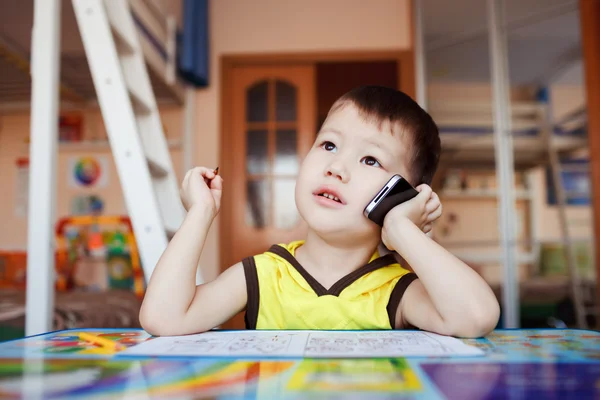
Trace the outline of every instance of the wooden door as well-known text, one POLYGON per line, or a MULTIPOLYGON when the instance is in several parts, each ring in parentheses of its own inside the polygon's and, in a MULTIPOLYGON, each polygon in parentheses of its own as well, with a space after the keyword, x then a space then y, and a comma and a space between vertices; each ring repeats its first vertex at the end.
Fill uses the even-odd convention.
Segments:
MULTIPOLYGON (((246 257, 266 251, 272 244, 287 242, 304 238, 306 228, 297 211, 294 198, 295 181, 301 161, 311 147, 315 137, 316 113, 313 66, 305 64, 285 66, 235 66, 230 75, 230 103, 231 114, 226 116, 230 130, 226 136, 229 143, 222 143, 224 154, 224 189, 221 213, 222 268, 227 268, 246 257)), ((243 329, 243 317, 240 313, 223 327, 243 329)))
MULTIPOLYGON (((590 178, 592 185, 592 193, 591 197, 593 213, 594 241, 596 274, 597 299, 596 304, 597 312, 600 313, 600 115, 596 112, 600 107, 600 77, 598 73, 600 66, 600 3, 596 1, 580 0, 579 5, 580 9, 579 13, 581 22, 583 55, 585 78, 585 89, 588 114, 588 139, 590 159, 590 178)), ((596 319, 596 328, 600 327, 600 319, 596 319)))

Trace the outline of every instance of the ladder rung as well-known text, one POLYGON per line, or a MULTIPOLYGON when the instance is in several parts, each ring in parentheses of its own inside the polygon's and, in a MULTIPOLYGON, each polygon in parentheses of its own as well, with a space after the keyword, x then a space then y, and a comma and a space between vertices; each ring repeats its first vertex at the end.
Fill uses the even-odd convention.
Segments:
POLYGON ((168 175, 168 169, 162 166, 157 162, 151 159, 150 157, 146 156, 146 158, 150 172, 153 177, 163 177, 167 175, 168 175))
POLYGON ((130 54, 134 52, 134 48, 132 43, 128 40, 126 36, 120 28, 119 25, 115 24, 109 17, 108 20, 110 25, 110 29, 114 37, 117 44, 117 49, 120 54, 130 54))
POLYGON ((129 8, 124 6, 121 4, 108 2, 106 5, 106 15, 110 29, 118 45, 117 48, 121 54, 130 54, 136 51, 135 50, 134 39, 129 38, 126 34, 127 30, 123 28, 127 25, 126 17, 124 13, 129 8))
POLYGON ((146 114, 151 112, 151 107, 147 103, 143 101, 142 97, 138 94, 128 82, 127 85, 127 89, 132 103, 135 111, 139 113, 146 114))

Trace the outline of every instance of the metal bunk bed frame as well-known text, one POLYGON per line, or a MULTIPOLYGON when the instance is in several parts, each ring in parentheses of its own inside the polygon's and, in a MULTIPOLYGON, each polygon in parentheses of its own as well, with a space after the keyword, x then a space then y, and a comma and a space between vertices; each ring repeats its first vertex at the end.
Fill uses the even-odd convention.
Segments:
MULTIPOLYGON (((505 328, 518 328, 520 324, 519 305, 519 285, 517 274, 519 260, 516 253, 516 196, 514 188, 514 169, 524 170, 539 165, 550 165, 553 182, 557 192, 560 226, 566 250, 571 294, 574 302, 577 324, 581 328, 587 328, 587 316, 593 311, 585 306, 582 294, 582 283, 578 273, 572 241, 568 231, 566 212, 566 195, 560 175, 560 155, 572 153, 587 146, 587 138, 554 134, 565 132, 561 127, 585 116, 585 109, 576 110, 560 121, 554 121, 548 104, 543 102, 511 104, 509 97, 509 80, 507 64, 508 57, 506 47, 507 31, 511 25, 504 21, 504 0, 487 0, 487 7, 489 51, 492 80, 492 103, 485 105, 469 105, 452 104, 444 122, 453 124, 452 113, 466 111, 487 112, 493 121, 493 127, 484 135, 455 136, 451 133, 442 134, 443 155, 441 162, 442 166, 459 165, 463 168, 495 167, 498 185, 497 196, 499 207, 499 229, 502 252, 503 280, 502 290, 503 324, 505 328), (521 135, 531 129, 535 136, 521 135)), ((425 45, 423 35, 422 0, 415 0, 415 37, 417 84, 417 99, 423 107, 428 108, 436 120, 436 104, 426 99, 425 45)), ((573 10, 573 5, 569 4, 541 12, 540 17, 545 18, 573 10)), ((468 40, 473 33, 459 35, 458 41, 468 40)), ((547 84, 559 71, 557 70, 545 78, 547 84)), ((518 25, 532 22, 530 17, 518 25)), ((477 123, 472 128, 481 131, 477 123)), ((435 46, 445 46, 441 42, 435 46)), ((462 132, 470 130, 463 127, 462 132)))

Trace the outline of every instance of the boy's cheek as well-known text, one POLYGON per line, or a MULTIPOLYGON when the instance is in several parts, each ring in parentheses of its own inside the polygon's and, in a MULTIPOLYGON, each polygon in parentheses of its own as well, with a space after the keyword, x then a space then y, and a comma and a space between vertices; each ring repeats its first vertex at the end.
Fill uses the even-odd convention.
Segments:
POLYGON ((363 180, 364 184, 362 186, 359 190, 361 194, 364 198, 365 203, 365 207, 377 194, 385 185, 389 180, 386 176, 383 180, 380 176, 374 177, 371 176, 363 180))

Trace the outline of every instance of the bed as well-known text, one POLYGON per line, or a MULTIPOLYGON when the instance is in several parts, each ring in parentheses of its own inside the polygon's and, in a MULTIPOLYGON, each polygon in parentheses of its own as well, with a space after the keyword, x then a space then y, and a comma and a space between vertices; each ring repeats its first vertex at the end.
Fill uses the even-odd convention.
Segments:
MULTIPOLYGON (((481 167, 494 167, 494 129, 492 104, 488 102, 456 102, 431 102, 430 111, 439 128, 443 147, 442 164, 446 167, 456 166, 460 168, 481 167)), ((528 102, 511 102, 510 110, 513 140, 513 154, 516 169, 527 169, 548 163, 546 137, 550 131, 548 121, 548 103, 534 101, 528 102)), ((577 109, 553 125, 551 140, 558 153, 563 157, 578 156, 587 145, 587 123, 585 109, 577 109)))
MULTIPOLYGON (((177 27, 175 17, 171 15, 160 5, 164 2, 153 0, 128 0, 133 16, 156 99, 159 105, 183 105, 185 100, 185 85, 177 73, 178 63, 178 39, 182 34, 181 29, 177 27)), ((0 111, 8 112, 28 110, 30 106, 31 92, 30 70, 31 38, 22 34, 22 26, 33 26, 34 2, 20 2, 18 7, 8 3, 0 5, 0 14, 11 20, 0 33, 0 111)), ((71 1, 63 1, 61 20, 63 25, 60 82, 61 102, 63 106, 73 108, 96 106, 96 94, 84 50, 71 1)), ((117 43, 122 35, 119 31, 118 23, 111 27, 117 43)))
MULTIPOLYGON (((560 169, 566 170, 565 163, 575 160, 584 162, 589 159, 587 136, 587 116, 585 107, 576 108, 550 125, 549 105, 544 101, 511 101, 510 110, 515 178, 525 177, 522 186, 517 186, 515 193, 516 199, 517 223, 525 227, 518 235, 516 246, 520 287, 520 298, 523 303, 557 303, 570 295, 571 288, 568 276, 546 276, 540 270, 541 265, 542 243, 535 236, 536 214, 530 210, 539 195, 525 173, 540 167, 548 171, 550 164, 548 142, 555 148, 561 163, 560 169)), ((447 176, 451 171, 488 171, 493 174, 496 168, 495 157, 494 116, 491 102, 431 101, 428 109, 438 126, 443 149, 438 177, 439 192, 447 214, 468 204, 468 214, 478 211, 476 202, 487 201, 487 214, 480 212, 480 218, 496 217, 498 190, 496 184, 485 189, 456 186, 456 178, 453 185, 448 185, 447 176), (449 205, 450 200, 458 201, 449 205)), ((462 238, 458 239, 436 235, 439 242, 480 273, 487 267, 500 268, 492 274, 494 279, 489 281, 497 296, 501 297, 504 278, 502 272, 502 255, 500 239, 495 227, 486 225, 486 229, 495 233, 477 231, 474 235, 472 224, 463 231, 472 233, 468 239, 462 238)), ((581 277, 580 288, 588 293, 595 281, 589 277, 581 277)), ((569 195, 567 186, 565 194, 569 195)))

